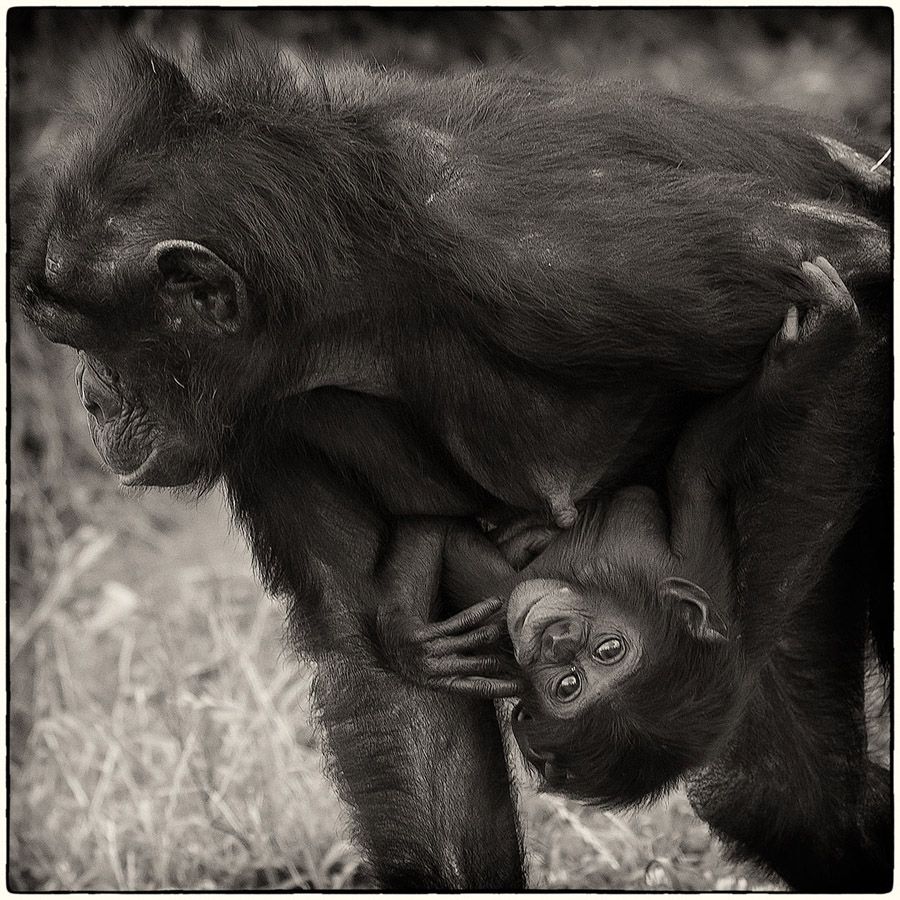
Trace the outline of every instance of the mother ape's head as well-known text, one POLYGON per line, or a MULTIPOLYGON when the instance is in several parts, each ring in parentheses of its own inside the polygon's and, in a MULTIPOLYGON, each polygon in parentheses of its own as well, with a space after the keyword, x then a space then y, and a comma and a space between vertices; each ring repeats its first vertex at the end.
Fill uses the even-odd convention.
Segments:
POLYGON ((312 115, 312 100, 285 71, 260 59, 223 61, 189 78, 179 67, 144 47, 125 50, 89 93, 95 105, 83 114, 70 148, 46 180, 15 205, 17 255, 14 282, 23 313, 50 339, 81 350, 77 380, 97 447, 107 464, 129 485, 168 485, 215 479, 221 472, 224 448, 244 420, 258 427, 264 397, 279 394, 279 385, 315 362, 297 352, 277 352, 302 329, 312 330, 331 305, 325 288, 346 244, 333 210, 316 209, 312 198, 330 195, 323 187, 326 167, 313 150, 312 132, 328 125, 312 115))

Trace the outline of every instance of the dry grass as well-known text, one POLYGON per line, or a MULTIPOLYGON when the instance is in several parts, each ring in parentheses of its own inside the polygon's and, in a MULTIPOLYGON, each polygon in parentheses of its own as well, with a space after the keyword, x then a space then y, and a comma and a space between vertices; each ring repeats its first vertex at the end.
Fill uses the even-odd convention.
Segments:
POLYGON ((321 773, 318 743, 303 714, 310 675, 279 659, 277 650, 281 616, 275 604, 247 596, 246 585, 233 585, 196 572, 180 581, 180 591, 151 605, 123 583, 105 581, 99 593, 75 599, 48 618, 36 640, 37 708, 27 756, 13 792, 11 857, 24 880, 58 890, 247 887, 285 882, 298 886, 324 888, 349 886, 356 875, 359 860, 343 841, 337 804, 321 773))

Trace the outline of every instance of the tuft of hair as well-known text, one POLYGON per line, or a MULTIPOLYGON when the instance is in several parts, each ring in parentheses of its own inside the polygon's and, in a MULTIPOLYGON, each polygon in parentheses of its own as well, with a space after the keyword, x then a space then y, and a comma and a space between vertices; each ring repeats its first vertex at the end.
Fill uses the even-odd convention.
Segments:
POLYGON ((607 808, 631 808, 655 801, 671 789, 685 773, 710 761, 733 732, 747 699, 748 685, 740 640, 713 641, 696 639, 687 629, 673 604, 659 602, 646 583, 633 595, 642 610, 644 647, 641 667, 610 695, 595 702, 579 717, 564 721, 537 712, 526 726, 530 745, 543 755, 553 754, 553 776, 544 780, 544 786, 585 802, 607 808))

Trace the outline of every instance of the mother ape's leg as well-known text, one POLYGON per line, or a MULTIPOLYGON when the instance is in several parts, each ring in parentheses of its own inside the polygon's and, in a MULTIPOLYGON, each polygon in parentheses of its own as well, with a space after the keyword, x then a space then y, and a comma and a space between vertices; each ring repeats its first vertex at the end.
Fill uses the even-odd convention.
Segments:
POLYGON ((443 540, 384 547, 390 530, 368 505, 314 458, 295 459, 274 478, 263 469, 244 502, 255 547, 268 546, 276 562, 275 585, 291 593, 291 625, 301 651, 311 655, 319 667, 313 691, 325 733, 329 769, 352 812, 355 835, 382 887, 397 889, 524 889, 521 849, 501 733, 492 704, 416 687, 389 670, 380 656, 375 634, 375 609, 394 588, 428 590, 429 572, 439 573, 443 540), (394 580, 383 578, 386 568, 394 570, 394 580))
POLYGON ((764 864, 796 889, 811 891, 887 891, 892 885, 893 820, 889 772, 867 760, 863 690, 865 630, 865 608, 847 608, 850 575, 836 576, 835 572, 849 572, 838 560, 813 593, 785 622, 785 634, 766 669, 762 671, 758 688, 733 743, 717 762, 692 780, 688 791, 697 812, 738 855, 764 864))
POLYGON ((325 726, 330 768, 345 801, 353 808, 355 836, 368 858, 381 887, 393 889, 444 890, 520 890, 525 888, 515 813, 512 805, 504 749, 490 702, 462 700, 445 693, 416 688, 385 669, 361 640, 355 652, 331 651, 320 660, 316 694, 325 726))

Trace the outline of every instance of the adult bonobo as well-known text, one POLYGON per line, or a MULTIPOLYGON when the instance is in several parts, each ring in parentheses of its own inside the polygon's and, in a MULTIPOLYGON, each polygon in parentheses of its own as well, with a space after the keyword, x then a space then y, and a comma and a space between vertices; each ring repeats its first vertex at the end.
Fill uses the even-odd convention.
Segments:
MULTIPOLYGON (((848 284, 861 310, 860 389, 847 402, 872 406, 871 424, 859 435, 862 504, 887 427, 888 381, 889 175, 869 169, 877 150, 825 126, 769 110, 708 107, 627 88, 492 74, 424 81, 351 67, 296 73, 249 50, 186 72, 154 52, 131 47, 99 82, 82 131, 28 212, 18 213, 17 293, 26 315, 51 338, 83 350, 79 385, 99 450, 126 484, 224 483, 270 587, 289 596, 298 643, 319 662, 317 693, 336 775, 355 812, 357 834, 384 885, 464 888, 521 886, 521 859, 499 732, 491 705, 413 688, 386 669, 372 637, 377 606, 396 594, 415 590, 442 547, 397 522, 400 515, 481 516, 499 521, 516 512, 545 510, 560 525, 572 524, 576 503, 594 489, 659 478, 678 430, 702 395, 723 392, 749 377, 790 305, 805 309, 811 298, 798 272, 801 260, 825 254, 848 284), (363 436, 374 459, 384 462, 376 485, 354 466, 363 436)), ((782 702, 783 679, 770 678, 747 720, 747 750, 711 776, 703 807, 717 829, 803 887, 827 872, 847 817, 833 831, 829 785, 852 769, 861 804, 870 794, 859 722, 866 602, 890 603, 889 546, 868 539, 886 525, 871 503, 843 544, 841 568, 826 568, 818 592, 847 598, 820 658, 821 633, 792 622, 782 665, 789 679, 835 701, 827 734, 794 703, 782 702), (813 848, 799 872, 781 864, 785 851, 800 844, 813 848), (772 731, 796 739, 776 748, 758 744, 772 731), (771 758, 790 744, 799 758, 771 758)), ((860 888, 872 874, 861 826, 845 866, 829 881, 860 888)))

